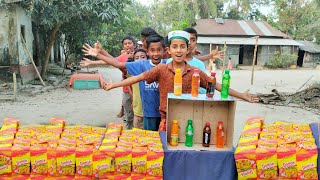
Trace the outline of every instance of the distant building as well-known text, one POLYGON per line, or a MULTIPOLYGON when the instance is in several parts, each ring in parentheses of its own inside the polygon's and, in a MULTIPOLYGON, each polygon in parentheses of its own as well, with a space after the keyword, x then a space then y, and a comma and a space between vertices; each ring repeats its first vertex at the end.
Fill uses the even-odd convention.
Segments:
POLYGON ((222 49, 226 41, 227 47, 227 60, 230 56, 234 65, 251 65, 253 58, 255 42, 255 36, 259 36, 256 60, 256 65, 265 65, 273 56, 276 51, 280 51, 298 55, 298 48, 301 44, 291 38, 287 35, 271 27, 267 22, 263 21, 241 20, 225 19, 218 18, 214 19, 198 19, 194 27, 198 33, 198 49, 206 54, 209 53, 210 47, 210 43, 213 50, 217 46, 222 49))
POLYGON ((306 67, 311 67, 317 64, 320 64, 320 45, 314 43, 309 41, 298 41, 301 45, 300 44, 299 49, 298 60, 297 65, 301 67, 303 66, 306 67))

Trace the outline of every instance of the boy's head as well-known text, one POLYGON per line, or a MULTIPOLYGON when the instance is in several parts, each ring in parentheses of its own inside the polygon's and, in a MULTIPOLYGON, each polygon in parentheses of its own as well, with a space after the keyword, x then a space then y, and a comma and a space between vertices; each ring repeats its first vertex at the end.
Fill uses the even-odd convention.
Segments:
POLYGON ((136 49, 133 55, 135 61, 136 60, 147 60, 148 59, 146 51, 142 49, 136 49))
POLYGON ((167 59, 171 58, 171 56, 168 51, 169 51, 169 47, 168 36, 164 37, 165 50, 164 51, 163 59, 167 59))
POLYGON ((173 61, 177 62, 177 63, 185 61, 187 53, 188 53, 188 44, 190 39, 190 35, 189 33, 184 31, 179 30, 177 31, 173 31, 169 32, 168 36, 169 48, 169 54, 171 54, 173 61))
POLYGON ((188 27, 190 28, 185 28, 184 31, 188 32, 190 34, 189 49, 189 53, 192 53, 196 48, 198 35, 196 30, 194 28, 188 27))
POLYGON ((147 52, 148 56, 151 58, 152 62, 156 64, 160 63, 160 62, 163 57, 164 50, 165 46, 163 40, 163 38, 159 35, 154 35, 146 38, 146 42, 147 52))
POLYGON ((148 27, 144 28, 141 32, 141 36, 142 36, 141 40, 143 45, 143 48, 147 49, 146 40, 147 37, 152 36, 158 35, 158 34, 155 30, 150 27, 148 27))
POLYGON ((134 52, 134 51, 136 47, 136 43, 134 39, 130 36, 125 36, 122 40, 122 42, 121 40, 123 46, 123 50, 124 50, 128 53, 134 52))

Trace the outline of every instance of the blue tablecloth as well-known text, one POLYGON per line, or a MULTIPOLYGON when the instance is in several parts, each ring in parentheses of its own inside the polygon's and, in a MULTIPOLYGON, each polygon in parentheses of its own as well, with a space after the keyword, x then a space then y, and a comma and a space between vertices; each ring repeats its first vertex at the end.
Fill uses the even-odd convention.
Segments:
POLYGON ((319 155, 320 149, 320 142, 319 138, 320 138, 319 134, 320 130, 319 128, 320 124, 316 123, 312 123, 311 125, 310 123, 311 130, 312 128, 313 135, 315 139, 317 147, 318 147, 318 166, 317 164, 318 172, 319 177, 320 175, 320 159, 319 155))
MULTIPOLYGON (((209 179, 222 180, 233 180, 237 178, 237 175, 234 157, 234 151, 212 152, 214 151, 189 151, 166 150, 166 132, 161 132, 160 134, 165 151, 164 154, 163 175, 165 180, 205 180, 209 179)), ((320 152, 319 133, 319 127, 317 123, 314 123, 309 125, 313 132, 316 142, 318 148, 318 152, 320 152)), ((318 173, 320 176, 320 159, 318 156, 318 173)))
MULTIPOLYGON (((231 180, 236 179, 236 169, 234 157, 234 151, 220 151, 216 152, 212 151, 203 151, 171 150, 165 150, 164 152, 163 175, 165 180, 206 180, 211 179, 220 180, 231 180)), ((165 149, 166 149, 166 133, 161 131, 160 135, 165 149)))

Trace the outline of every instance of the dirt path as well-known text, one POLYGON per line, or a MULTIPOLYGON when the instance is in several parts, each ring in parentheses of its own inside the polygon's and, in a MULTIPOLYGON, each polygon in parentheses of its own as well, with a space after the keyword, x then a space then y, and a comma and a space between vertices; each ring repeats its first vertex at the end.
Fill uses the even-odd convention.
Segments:
MULTIPOLYGON (((64 88, 61 88, 32 97, 28 97, 24 95, 19 94, 17 102, 0 102, 0 119, 7 117, 18 117, 22 122, 22 124, 33 123, 47 123, 50 117, 63 117, 67 119, 69 124, 105 125, 107 122, 122 121, 115 117, 120 109, 122 89, 118 88, 108 92, 103 90, 82 90, 82 91, 70 89, 70 92, 64 88)), ((251 92, 268 93, 274 88, 284 92, 294 92, 300 88, 312 75, 313 77, 306 86, 320 79, 320 71, 314 70, 263 70, 255 72, 254 86, 250 86, 250 78, 251 72, 247 70, 238 70, 236 71, 231 71, 231 87, 239 91, 251 90, 251 92)), ((283 120, 303 123, 320 122, 320 117, 310 112, 296 108, 272 106, 268 106, 260 104, 252 104, 238 100, 235 119, 234 144, 238 139, 246 119, 251 116, 262 116, 266 118, 266 123, 271 123, 277 120, 283 120)), ((91 68, 90 70, 98 69, 101 74, 107 79, 111 78, 115 81, 119 81, 121 77, 121 73, 118 69, 110 68, 91 68)), ((217 71, 217 76, 218 82, 221 81, 221 71, 217 71)))

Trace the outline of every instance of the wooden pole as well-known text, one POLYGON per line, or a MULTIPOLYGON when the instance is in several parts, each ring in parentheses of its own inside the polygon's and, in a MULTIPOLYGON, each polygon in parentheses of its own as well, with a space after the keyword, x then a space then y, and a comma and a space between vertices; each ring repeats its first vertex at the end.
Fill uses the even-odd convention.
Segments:
POLYGON ((17 83, 16 74, 14 71, 13 76, 13 84, 14 82, 13 87, 13 100, 16 101, 17 97, 17 83))
MULTIPOLYGON (((223 60, 222 69, 222 75, 224 75, 224 71, 225 67, 226 55, 223 60)), ((227 52, 227 50, 226 41, 224 44, 224 51, 227 52)))
POLYGON ((21 33, 21 35, 22 43, 31 61, 32 65, 33 65, 38 76, 43 86, 46 86, 37 68, 35 64, 32 56, 31 55, 31 54, 27 48, 26 42, 25 41, 22 35, 21 33))
POLYGON ((254 72, 254 68, 256 60, 256 55, 257 51, 258 43, 259 36, 254 37, 256 38, 255 44, 254 55, 252 63, 252 68, 251 81, 251 85, 253 85, 254 72))

